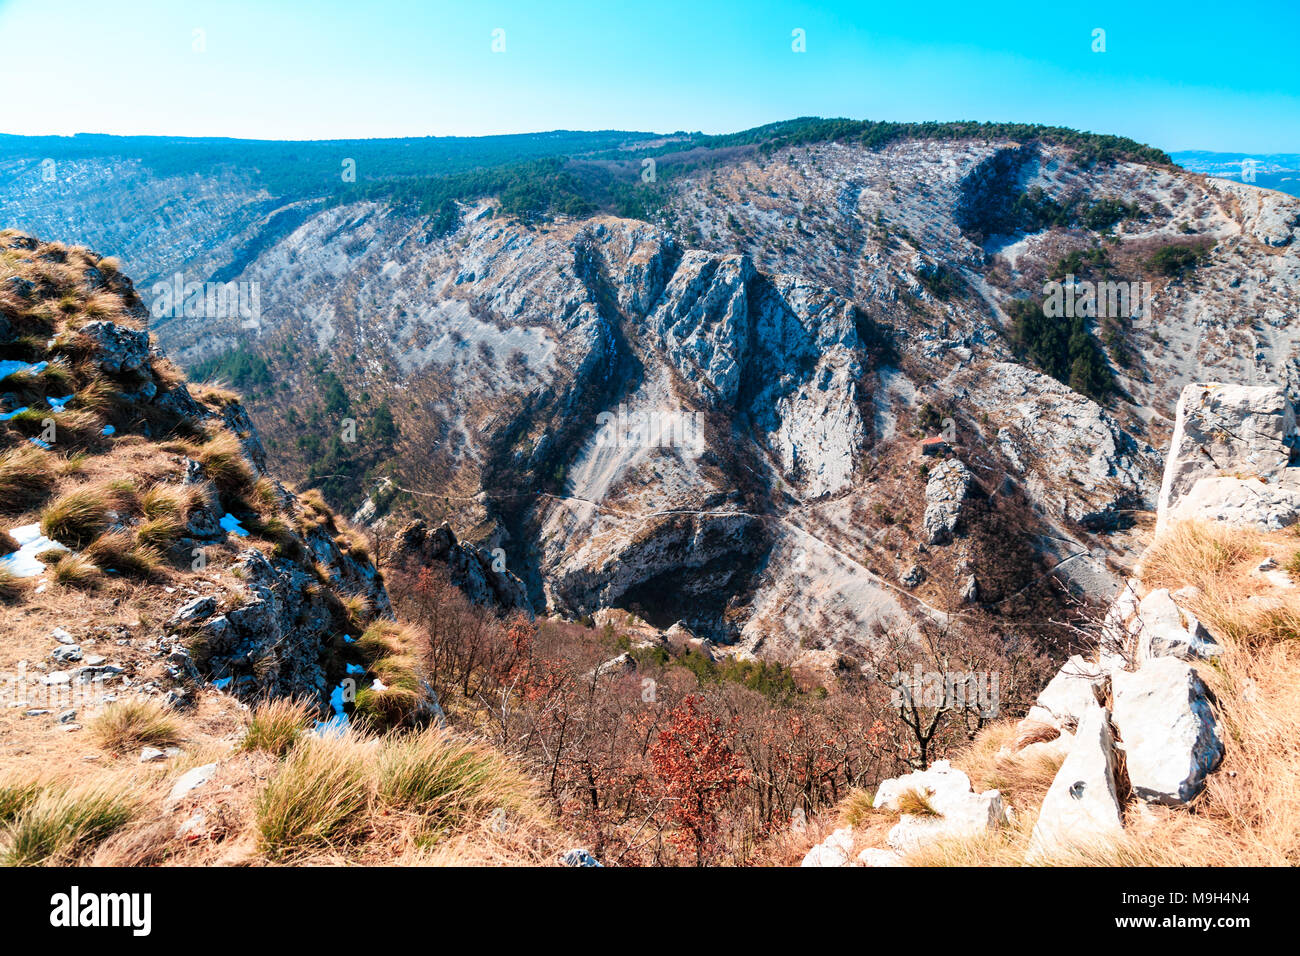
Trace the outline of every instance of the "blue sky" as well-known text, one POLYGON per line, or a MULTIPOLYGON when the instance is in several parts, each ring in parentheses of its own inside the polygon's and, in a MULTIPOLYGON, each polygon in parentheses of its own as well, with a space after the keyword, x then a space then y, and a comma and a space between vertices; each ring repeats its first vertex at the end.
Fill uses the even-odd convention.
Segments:
POLYGON ((582 2, 448 3, 441 0, 338 0, 235 2, 0 0, 0 132, 31 134, 89 132, 257 137, 287 139, 507 133, 561 128, 730 131, 801 115, 904 120, 980 119, 1041 122, 1126 135, 1173 151, 1196 148, 1264 153, 1300 151, 1300 78, 1294 66, 1300 39, 1300 3, 1147 4, 1143 11, 1127 3, 985 5, 971 2, 803 3, 763 2, 582 2), (807 52, 792 52, 792 30, 804 30, 807 52), (1105 53, 1092 51, 1094 29, 1105 30, 1105 53), (504 30, 504 52, 492 52, 493 30, 504 30))

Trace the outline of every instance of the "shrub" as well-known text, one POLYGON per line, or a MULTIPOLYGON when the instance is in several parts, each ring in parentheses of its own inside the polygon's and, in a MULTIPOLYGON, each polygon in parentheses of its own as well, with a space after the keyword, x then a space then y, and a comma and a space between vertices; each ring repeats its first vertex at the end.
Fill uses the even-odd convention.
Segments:
POLYGON ((138 811, 138 802, 132 795, 122 793, 121 788, 104 784, 95 784, 72 789, 48 788, 33 798, 9 822, 0 838, 0 864, 8 866, 30 866, 68 863, 80 852, 94 846, 130 821, 138 811))
POLYGON ((129 532, 123 530, 104 533, 84 548, 82 555, 100 568, 135 577, 147 577, 158 569, 162 563, 162 556, 155 547, 137 542, 129 532))
POLYGON ((40 525, 43 533, 50 538, 75 549, 84 547, 105 530, 108 524, 109 500, 103 488, 87 488, 61 495, 48 505, 42 514, 40 525))
POLYGON ((337 844, 357 835, 363 826, 363 816, 370 797, 371 783, 367 768, 368 754, 349 733, 339 737, 305 737, 294 746, 281 769, 258 798, 255 808, 260 847, 271 858, 280 858, 311 849, 337 844))

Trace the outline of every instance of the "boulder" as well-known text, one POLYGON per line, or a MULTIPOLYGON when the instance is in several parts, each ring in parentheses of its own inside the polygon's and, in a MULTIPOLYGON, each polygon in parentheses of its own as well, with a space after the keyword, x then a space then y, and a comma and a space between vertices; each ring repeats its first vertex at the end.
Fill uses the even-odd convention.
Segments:
POLYGON ((1098 702, 1097 693, 1104 683, 1105 675, 1100 665, 1086 661, 1082 656, 1074 655, 1062 667, 1040 694, 1027 716, 1027 720, 1049 724, 1059 730, 1070 730, 1087 710, 1098 702))
POLYGON ((1104 708, 1094 702, 1082 714, 1069 752, 1056 775, 1045 797, 1031 837, 1028 858, 1030 862, 1039 861, 1066 847, 1095 845, 1117 838, 1123 831, 1117 784, 1117 759, 1109 716, 1104 708))
POLYGON ((577 848, 566 851, 561 857, 561 862, 565 867, 598 868, 603 868, 602 864, 586 849, 577 848))
POLYGON ((1175 657, 1154 657, 1143 661, 1137 672, 1116 672, 1112 676, 1114 725, 1123 743, 1129 780, 1134 794, 1146 801, 1170 805, 1183 805, 1199 794, 1209 773, 1216 769, 1224 753, 1205 685, 1190 664, 1175 657))
POLYGON ((826 840, 815 846, 806 854, 801 863, 800 867, 840 867, 849 865, 853 847, 852 827, 844 827, 834 831, 826 840))
POLYGON ((1151 591, 1141 601, 1130 625, 1137 640, 1137 659, 1139 663, 1153 657, 1168 656, 1207 659, 1220 655, 1222 649, 1191 612, 1179 607, 1167 589, 1162 588, 1151 591))
POLYGON ((891 829, 887 838, 888 845, 901 854, 941 839, 977 836, 1006 822, 1007 814, 999 791, 991 790, 978 794, 973 792, 967 775, 944 760, 936 761, 929 769, 884 781, 878 789, 872 806, 897 811, 906 806, 900 801, 909 791, 922 798, 934 812, 930 814, 916 814, 904 813, 899 823, 891 829))
MULTIPOLYGON (((1177 406, 1176 421, 1162 481, 1158 503, 1158 532, 1174 515, 1174 509, 1204 478, 1255 478, 1262 484, 1275 484, 1289 464, 1296 430, 1295 412, 1282 387, 1194 383, 1184 387, 1177 406)), ((1204 504, 1228 489, 1203 489, 1196 498, 1204 504)))

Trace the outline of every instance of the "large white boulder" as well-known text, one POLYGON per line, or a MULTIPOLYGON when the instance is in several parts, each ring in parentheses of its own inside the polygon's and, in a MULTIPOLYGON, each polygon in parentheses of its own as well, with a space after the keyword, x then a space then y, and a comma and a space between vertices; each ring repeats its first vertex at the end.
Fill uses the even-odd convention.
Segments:
MULTIPOLYGON (((1288 466, 1296 430, 1295 414, 1283 388, 1276 386, 1250 386, 1195 382, 1185 387, 1178 402, 1175 427, 1165 467, 1158 504, 1158 532, 1173 516, 1175 508, 1203 478, 1258 478, 1260 484, 1274 485, 1288 466)), ((1198 493, 1198 499, 1205 503, 1222 489, 1198 493)))
POLYGON ((1097 703, 1097 690, 1104 678, 1104 671, 1100 665, 1086 660, 1081 656, 1075 655, 1070 657, 1037 698, 1026 719, 1051 725, 1059 730, 1070 730, 1086 710, 1097 703))
POLYGON ((1128 776, 1134 794, 1149 802, 1175 805, 1187 803, 1203 789, 1207 775, 1218 766, 1224 752, 1205 686, 1191 665, 1175 657, 1156 657, 1145 660, 1135 672, 1116 671, 1112 676, 1113 720, 1125 750, 1128 776))
POLYGON ((1179 606, 1167 589, 1161 588, 1150 592, 1141 600, 1130 626, 1136 638, 1137 648, 1137 659, 1140 663, 1153 657, 1172 656, 1184 659, 1191 658, 1208 659, 1221 654, 1221 648, 1191 612, 1179 606))
POLYGON ((1107 711, 1094 702, 1082 715, 1069 753, 1056 775, 1044 799, 1037 822, 1032 833, 1028 858, 1031 862, 1043 859, 1056 851, 1072 846, 1095 846, 1116 839, 1123 831, 1116 779, 1117 765, 1113 736, 1107 711))

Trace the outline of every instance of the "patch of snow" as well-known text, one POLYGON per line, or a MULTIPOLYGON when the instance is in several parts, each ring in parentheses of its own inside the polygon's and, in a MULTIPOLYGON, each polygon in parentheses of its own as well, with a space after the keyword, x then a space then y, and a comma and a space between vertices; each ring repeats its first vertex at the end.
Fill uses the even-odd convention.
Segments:
POLYGON ((51 551, 66 552, 70 550, 63 545, 50 539, 41 533, 39 525, 31 524, 12 529, 10 534, 20 546, 19 550, 0 559, 0 569, 21 578, 38 576, 46 570, 46 566, 38 559, 38 555, 51 551))

